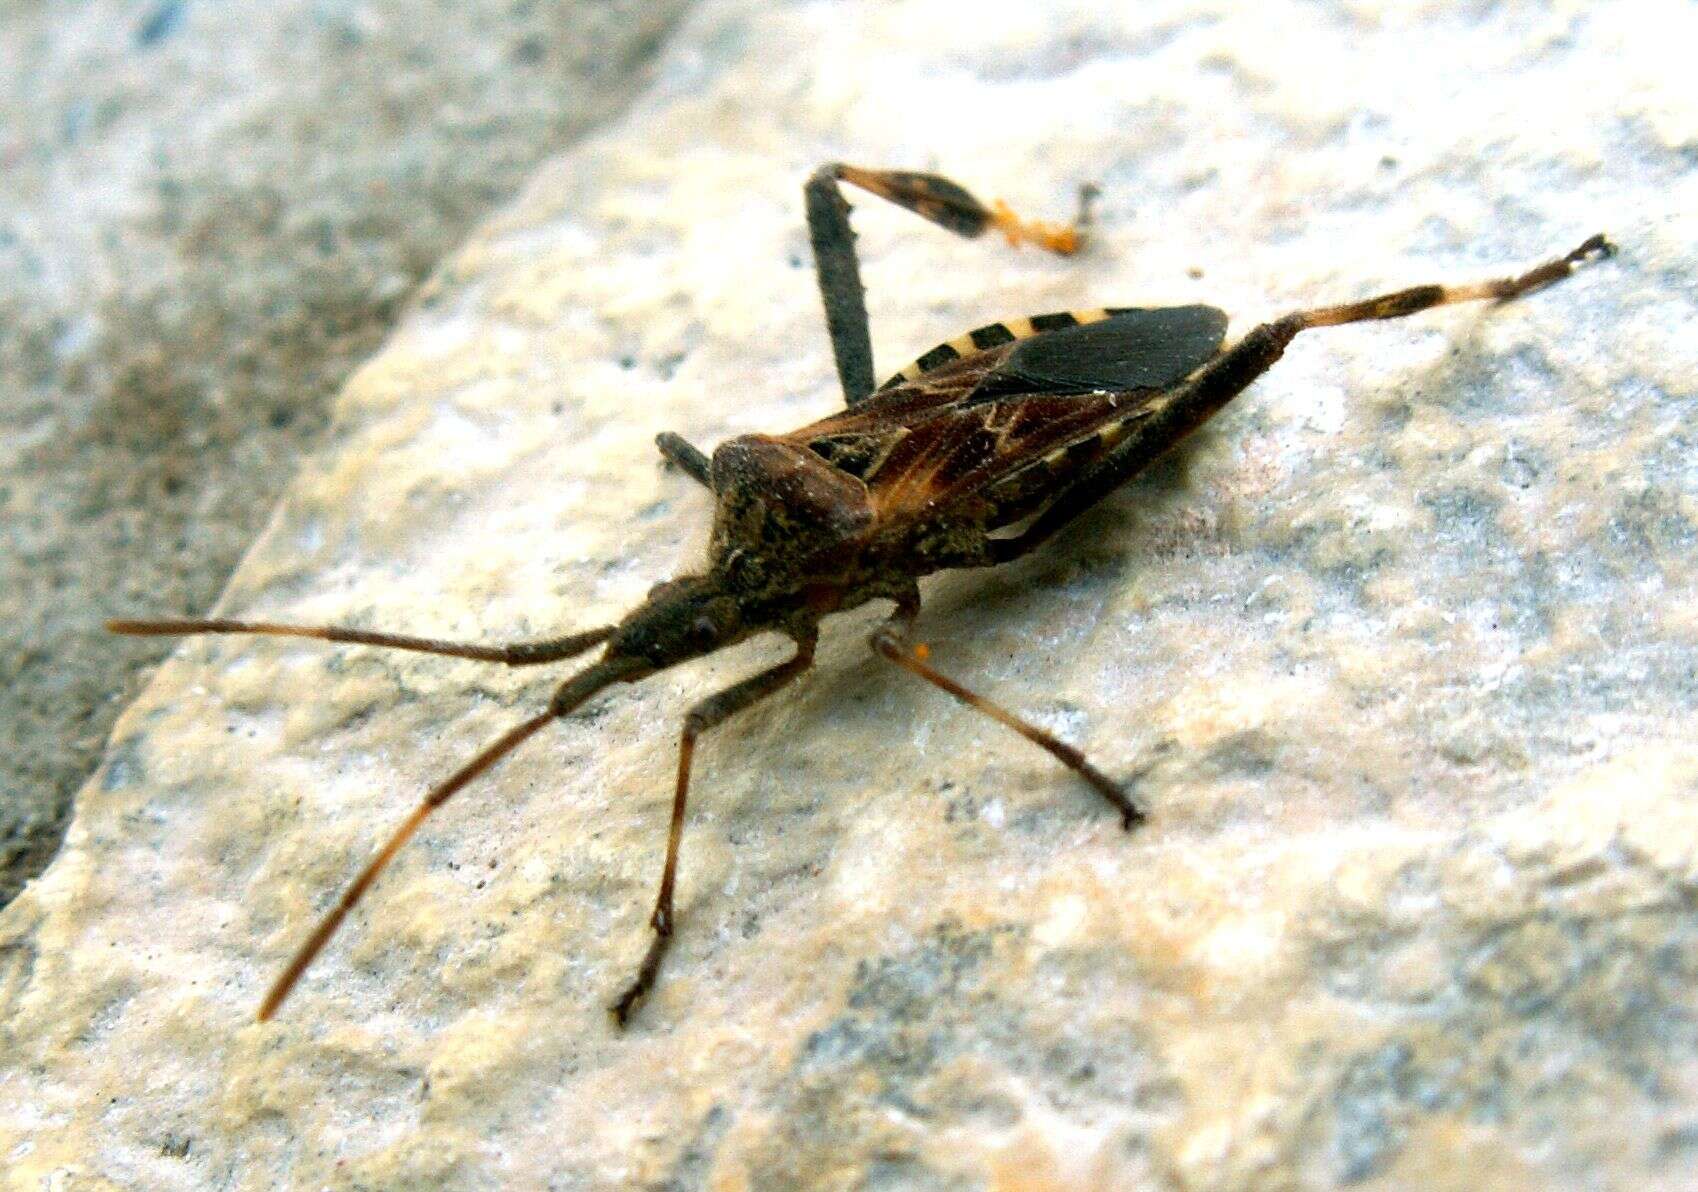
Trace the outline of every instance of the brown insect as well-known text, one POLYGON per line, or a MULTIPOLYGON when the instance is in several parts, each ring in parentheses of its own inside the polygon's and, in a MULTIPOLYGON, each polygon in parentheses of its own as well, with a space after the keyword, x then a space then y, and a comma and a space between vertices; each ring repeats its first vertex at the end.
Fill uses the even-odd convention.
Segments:
POLYGON ((1585 258, 1614 251, 1603 235, 1519 276, 1460 286, 1424 285, 1344 305, 1303 310, 1254 328, 1231 348, 1222 348, 1227 316, 1215 307, 1109 308, 1043 315, 989 324, 934 348, 875 390, 867 317, 842 182, 851 183, 967 238, 991 229, 1065 255, 1078 247, 1075 229, 1023 222, 1002 204, 987 207, 958 185, 940 176, 830 165, 820 168, 805 185, 806 210, 826 320, 847 408, 788 434, 741 436, 719 446, 710 459, 676 434, 657 436, 662 455, 713 493, 717 507, 705 569, 658 585, 622 622, 558 638, 501 645, 466 644, 353 629, 223 620, 114 621, 107 627, 123 634, 262 633, 379 646, 524 666, 558 661, 604 645, 600 659, 561 683, 544 712, 514 727, 427 794, 307 938, 265 996, 257 1016, 269 1019, 348 913, 429 814, 527 739, 613 683, 629 683, 767 631, 792 638, 795 655, 698 703, 684 718, 667 846, 649 945, 635 978, 610 1008, 621 1026, 653 985, 674 928, 673 898, 694 746, 701 733, 791 682, 812 664, 821 619, 880 598, 895 609, 870 640, 875 652, 1024 736, 1084 779, 1116 809, 1128 830, 1145 815, 1126 793, 1073 747, 934 669, 910 638, 921 604, 917 579, 944 569, 988 567, 1019 558, 1116 489, 1247 388, 1304 329, 1405 316, 1437 305, 1477 299, 1510 299, 1567 276, 1585 258))

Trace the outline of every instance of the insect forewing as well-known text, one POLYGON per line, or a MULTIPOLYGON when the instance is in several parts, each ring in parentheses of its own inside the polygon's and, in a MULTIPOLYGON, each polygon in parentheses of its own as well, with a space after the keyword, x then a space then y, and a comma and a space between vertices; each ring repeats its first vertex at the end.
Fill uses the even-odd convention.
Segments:
POLYGON ((1180 307, 1112 310, 1106 319, 1060 328, 1019 341, 968 400, 1018 393, 1064 393, 1161 388, 1176 383, 1219 352, 1227 322, 1226 314, 1215 307, 1197 305, 1180 307))

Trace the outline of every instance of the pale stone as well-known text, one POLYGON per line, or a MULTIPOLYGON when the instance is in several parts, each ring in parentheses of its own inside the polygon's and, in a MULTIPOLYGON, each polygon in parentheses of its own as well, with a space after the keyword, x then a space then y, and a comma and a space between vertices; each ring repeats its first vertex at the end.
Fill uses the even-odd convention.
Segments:
POLYGON ((426 786, 545 699, 556 676, 311 643, 222 639, 186 643, 122 720, 58 862, 0 918, 0 1151, 17 1185, 875 1188, 1683 1187, 1698 1156, 1698 852, 1692 466, 1698 101, 1674 49, 1698 37, 1692 8, 1269 7, 981 8, 944 4, 758 6, 710 0, 688 22, 652 95, 602 137, 556 162, 464 251, 339 402, 336 442, 300 474, 219 611, 496 640, 606 623, 699 554, 708 499, 655 461, 653 434, 675 429, 699 444, 817 418, 837 401, 800 219, 799 182, 823 159, 942 168, 1034 215, 1062 216, 1081 181, 1105 187, 1091 251, 1074 262, 955 240, 870 200, 856 205, 882 368, 993 317, 1103 303, 1218 302, 1242 329, 1297 305, 1513 270, 1607 230, 1624 251, 1535 297, 1314 334, 1185 449, 1025 565, 932 582, 923 629, 936 663, 1061 733, 1135 786, 1152 820, 1131 836, 1088 788, 1004 730, 876 661, 863 646, 878 609, 830 622, 816 673, 705 739, 684 846, 677 939, 657 992, 624 1034, 605 1011, 645 948, 681 716, 692 702, 785 653, 767 641, 621 689, 537 739, 441 811, 378 884, 272 1024, 253 1023, 258 998, 310 924, 426 786))
POLYGON ((301 457, 322 444, 331 400, 355 366, 374 352, 431 268, 551 155, 619 108, 686 0, 480 0, 337 3, 328 0, 80 0, 75 4, 0 4, 0 676, 0 907, 50 862, 126 694, 170 649, 162 639, 113 639, 100 624, 145 602, 176 611, 210 604, 263 524, 301 457))

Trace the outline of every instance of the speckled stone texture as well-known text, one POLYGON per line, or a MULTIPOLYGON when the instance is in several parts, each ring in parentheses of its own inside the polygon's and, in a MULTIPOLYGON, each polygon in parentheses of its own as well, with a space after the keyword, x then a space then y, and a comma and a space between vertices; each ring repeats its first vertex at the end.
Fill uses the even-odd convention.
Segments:
POLYGON ((165 656, 160 641, 114 641, 99 624, 141 603, 188 610, 213 601, 282 492, 302 452, 322 441, 330 401, 356 364, 375 350, 427 272, 495 206, 506 202, 538 163, 626 100, 684 0, 592 0, 527 5, 500 0, 218 0, 81 0, 0 5, 0 677, 0 907, 45 866, 61 839, 74 793, 89 777, 135 672, 165 656))
POLYGON ((1698 105, 1684 57, 1698 35, 1692 6, 1285 5, 992 6, 970 21, 948 2, 768 5, 710 0, 686 22, 652 92, 614 126, 538 174, 523 199, 469 243, 336 405, 333 442, 304 469, 217 607, 223 612, 496 640, 605 623, 700 552, 708 500, 655 459, 653 434, 672 429, 699 443, 807 422, 836 402, 800 214, 800 181, 821 160, 942 168, 1034 215, 1064 216, 1080 182, 1103 186, 1093 246, 1076 261, 957 240, 868 200, 857 211, 882 369, 989 318, 1093 304, 1215 301, 1244 328, 1295 306, 1519 269, 1607 230, 1623 253, 1527 300, 1304 335, 1276 370, 1183 450, 1022 566, 931 582, 922 630, 938 664, 1031 715, 1135 783, 1152 821, 1129 837, 1090 790, 1013 736, 870 656, 871 608, 831 622, 815 674, 705 740, 684 848, 678 940, 656 995, 622 1036, 605 1011, 645 947, 681 715, 691 702, 785 653, 767 640, 619 691, 537 739, 448 806, 401 856, 271 1025, 252 1021, 259 996, 314 920, 429 783, 545 700, 555 676, 311 643, 224 639, 186 643, 120 721, 58 861, 0 917, 0 1151, 13 1187, 901 1189, 1680 1188, 1698 1184, 1698 753, 1690 729, 1698 666, 1694 592, 1698 105))

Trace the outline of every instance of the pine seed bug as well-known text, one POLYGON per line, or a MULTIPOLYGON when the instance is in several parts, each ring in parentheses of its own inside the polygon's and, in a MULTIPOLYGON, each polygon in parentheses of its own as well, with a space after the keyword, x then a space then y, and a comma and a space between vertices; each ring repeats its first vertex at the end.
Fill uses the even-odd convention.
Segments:
POLYGON ((994 566, 1026 555, 1184 438, 1272 366, 1300 331, 1404 316, 1437 306, 1478 299, 1508 300, 1560 280, 1585 259, 1614 251, 1603 235, 1518 276, 1465 285, 1423 285, 1341 305, 1304 309, 1253 328, 1232 347, 1223 347, 1227 316, 1216 307, 1104 308, 1032 316, 988 324, 936 346, 876 388, 867 316, 842 182, 849 183, 969 239, 991 229, 1065 256, 1078 246, 1076 229, 1022 221, 1003 204, 988 206, 943 176, 830 164, 811 175, 803 192, 819 287, 845 408, 795 431, 734 437, 708 456, 674 433, 658 435, 659 453, 711 493, 717 506, 705 568, 660 584, 620 623, 545 640, 483 646, 345 628, 230 620, 131 620, 110 622, 112 632, 141 635, 220 633, 295 636, 527 666, 566 660, 601 645, 600 658, 559 685, 545 710, 506 732, 429 792, 319 922, 266 994, 257 1016, 269 1020, 358 900, 430 814, 546 725, 567 716, 609 685, 632 682, 764 632, 787 636, 796 647, 791 658, 700 701, 684 717, 665 855, 648 946, 634 978, 609 1008, 621 1027, 654 984, 675 927, 673 901, 694 749, 699 735, 793 681, 812 664, 821 620, 877 599, 895 606, 869 642, 876 653, 1025 737, 1095 788, 1131 829, 1145 814, 1117 782, 1090 764, 1079 750, 940 672, 911 638, 922 605, 917 580, 940 570, 994 566))

